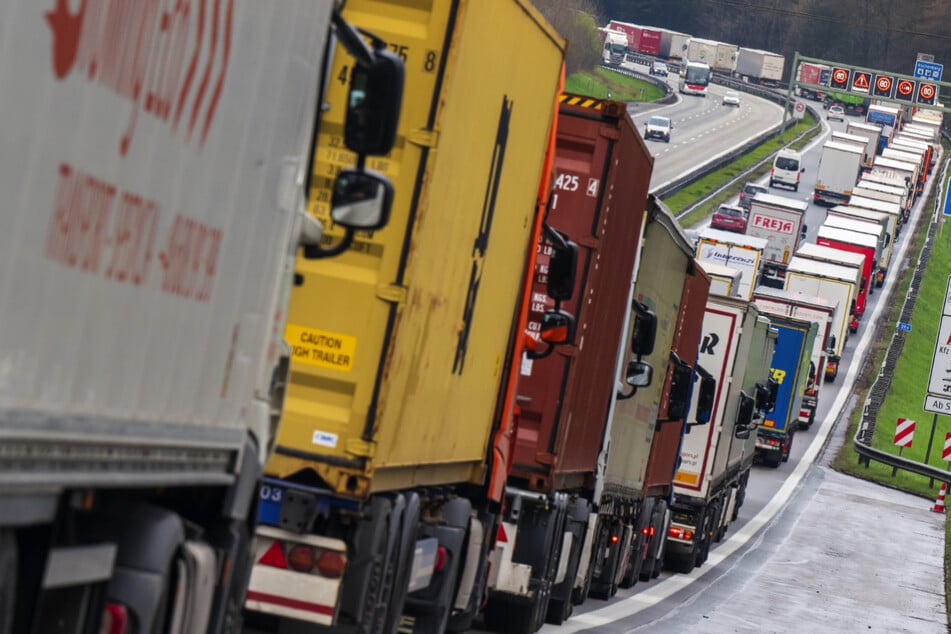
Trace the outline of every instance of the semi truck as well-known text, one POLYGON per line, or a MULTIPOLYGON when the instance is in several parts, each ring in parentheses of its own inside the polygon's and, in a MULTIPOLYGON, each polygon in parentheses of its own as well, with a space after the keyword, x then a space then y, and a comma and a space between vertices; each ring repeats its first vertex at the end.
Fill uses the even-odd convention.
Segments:
POLYGON ((873 164, 873 169, 863 174, 859 184, 865 188, 883 192, 892 195, 898 195, 901 199, 903 223, 907 222, 915 200, 915 192, 909 181, 902 175, 879 169, 875 169, 873 164))
POLYGON ((696 248, 696 257, 705 267, 710 261, 742 272, 739 286, 736 290, 736 295, 744 299, 750 299, 753 290, 757 285, 763 268, 764 256, 768 243, 767 239, 704 227, 698 233, 698 240, 696 248))
MULTIPOLYGON (((828 357, 835 355, 835 346, 832 337, 832 327, 836 322, 837 302, 821 297, 811 296, 804 293, 763 287, 755 290, 753 300, 758 308, 768 316, 776 315, 810 321, 816 324, 817 330, 811 353, 811 361, 802 400, 798 412, 798 429, 809 429, 814 422, 823 383, 820 379, 820 375, 826 366, 828 357)), ((796 254, 801 255, 802 251, 796 254)))
POLYGON ((743 47, 738 47, 734 74, 744 81, 764 86, 778 88, 782 87, 785 59, 783 55, 762 50, 743 47))
POLYGON ((666 534, 665 565, 678 572, 689 572, 705 562, 713 543, 722 539, 744 499, 754 455, 756 415, 769 408, 768 399, 769 362, 774 341, 770 334, 769 320, 762 317, 754 304, 743 299, 710 295, 704 312, 702 334, 697 364, 700 377, 716 386, 709 416, 698 417, 693 412, 697 404, 705 401, 698 393, 692 401, 688 417, 689 431, 684 435, 680 450, 680 460, 675 474, 670 526, 666 534))
MULTIPOLYGON (((618 588, 633 585, 641 576, 650 577, 660 573, 658 562, 665 556, 661 539, 667 522, 671 485, 695 362, 697 340, 691 340, 699 330, 700 303, 709 288, 709 278, 693 258, 692 246, 671 212, 654 196, 648 197, 647 216, 631 298, 631 317, 618 365, 618 389, 609 416, 601 458, 603 472, 597 483, 598 520, 590 560, 590 591, 593 596, 606 599, 614 595, 618 588), (644 386, 644 363, 654 378, 644 386)), ((710 396, 713 387, 707 384, 697 389, 710 396)), ((700 416, 708 409, 702 406, 700 416)))
POLYGON ((668 29, 660 28, 661 34, 660 46, 657 55, 669 61, 678 61, 683 59, 687 44, 690 39, 689 35, 668 29))
POLYGON ((619 67, 625 61, 628 49, 628 38, 626 34, 618 30, 606 30, 602 32, 604 37, 602 45, 602 64, 615 67, 619 67))
POLYGON ((619 31, 624 33, 627 38, 627 48, 629 52, 644 55, 657 56, 660 50, 662 35, 661 30, 654 28, 615 20, 611 20, 605 28, 611 31, 619 31))
MULTIPOLYGON (((519 414, 514 454, 505 492, 499 534, 506 536, 493 553, 489 600, 485 613, 487 627, 494 630, 531 632, 542 624, 537 616, 559 624, 572 613, 575 581, 591 516, 598 517, 594 486, 610 406, 614 393, 615 365, 630 305, 629 296, 638 250, 629 247, 640 243, 653 159, 622 102, 598 101, 576 106, 566 94, 558 110, 552 199, 546 223, 580 246, 573 297, 561 306, 577 317, 577 340, 542 358, 523 361, 517 390, 519 414)), ((540 323, 549 307, 544 300, 544 262, 538 264, 530 323, 540 323)))
POLYGON ((796 87, 796 94, 802 97, 816 101, 822 101, 826 93, 820 87, 827 87, 832 70, 830 66, 808 62, 801 62, 796 72, 796 82, 800 82, 809 85, 796 87))
POLYGON ((825 223, 829 225, 847 229, 853 229, 876 236, 879 240, 881 253, 878 263, 878 270, 874 276, 876 288, 882 287, 890 265, 894 244, 893 230, 895 217, 887 213, 851 205, 837 206, 829 210, 825 223), (840 223, 839 219, 846 221, 840 223))
POLYGON ((836 319, 831 328, 826 365, 823 371, 823 381, 834 382, 837 377, 841 358, 850 330, 850 324, 854 322, 854 299, 861 281, 861 270, 855 267, 811 259, 797 255, 791 262, 784 290, 800 292, 807 295, 821 297, 837 304, 836 319))
POLYGON ((711 40, 699 38, 690 38, 687 44, 685 55, 686 60, 693 62, 700 62, 708 65, 712 68, 716 65, 717 48, 718 42, 711 40))
POLYGON ((872 157, 881 151, 880 140, 882 133, 882 126, 866 122, 849 120, 846 124, 846 133, 852 135, 864 137, 868 139, 869 150, 867 154, 872 157))
POLYGON ((864 133, 860 134, 832 131, 831 136, 831 140, 835 142, 857 145, 863 149, 861 166, 864 168, 870 168, 872 164, 872 160, 876 152, 875 137, 870 133, 864 133))
POLYGON ((855 144, 832 140, 824 142, 817 171, 813 198, 816 203, 831 206, 848 202, 853 188, 857 181, 863 166, 864 150, 862 146, 855 144))
POLYGON ((774 407, 759 423, 756 435, 756 457, 769 467, 776 468, 788 460, 799 423, 799 416, 803 398, 809 379, 812 352, 818 325, 814 322, 772 313, 769 317, 771 327, 779 330, 771 365, 771 377, 777 386, 774 407))
POLYGON ((751 203, 746 235, 768 240, 764 255, 764 265, 760 283, 775 288, 782 288, 785 268, 798 246, 803 240, 806 233, 804 222, 805 213, 808 208, 808 203, 777 195, 759 193, 751 203))
MULTIPOLYGON (((527 343, 524 331, 547 192, 546 147, 553 146, 552 125, 564 57, 565 43, 529 3, 518 0, 492 3, 438 1, 410 14, 400 2, 347 1, 343 16, 408 58, 405 98, 393 153, 367 165, 392 177, 395 189, 390 223, 385 231, 359 232, 336 260, 297 261, 298 284, 291 295, 286 334, 293 347, 285 410, 261 488, 247 613, 279 628, 293 621, 370 632, 468 630, 484 596, 488 553, 494 542, 514 438, 512 379, 527 343), (478 44, 489 36, 494 44, 488 50, 478 44)), ((333 93, 318 132, 317 175, 332 174, 351 158, 337 149, 348 106, 345 96, 333 93)), ((552 232, 548 293, 560 302, 570 298, 571 245, 552 232)), ((542 351, 556 330, 564 341, 572 326, 564 310, 547 311, 538 332, 542 351)), ((329 70, 332 78, 348 77, 354 60, 340 55, 329 70)), ((312 186, 310 203, 317 208, 330 193, 312 186)))
MULTIPOLYGON (((906 188, 896 185, 890 185, 870 180, 863 176, 854 189, 853 196, 868 201, 876 201, 885 205, 880 209, 876 205, 875 210, 884 210, 896 216, 894 231, 895 238, 899 237, 909 210, 907 203, 906 188)), ((870 202, 865 202, 864 206, 869 209, 870 202)))
POLYGON ((716 42, 716 52, 714 61, 711 65, 715 71, 728 75, 732 75, 736 67, 739 49, 739 45, 728 43, 716 42))
POLYGON ((829 247, 843 251, 848 251, 864 255, 865 259, 861 272, 861 285, 856 296, 855 317, 860 320, 864 314, 868 296, 873 294, 876 287, 875 282, 879 269, 881 241, 879 237, 829 224, 824 224, 819 227, 815 244, 829 247))
MULTIPOLYGON (((332 36, 360 41, 329 0, 287 2, 170 3, 161 11, 144 3, 96 5, 97 10, 21 1, 3 3, 0 19, 7 28, 2 66, 5 152, 1 180, 10 199, 0 224, 5 276, 0 358, 7 369, 0 390, 0 632, 235 631, 248 582, 254 499, 281 406, 283 328, 298 246, 316 258, 323 226, 304 212, 315 124, 320 117, 326 46, 332 36)), ((386 154, 387 124, 398 117, 401 64, 397 57, 356 45, 359 95, 373 94, 372 122, 354 121, 340 143, 386 154), (358 142, 367 133, 382 135, 379 147, 365 148, 358 142)), ((350 165, 331 182, 328 214, 347 231, 385 223, 387 179, 350 165), (359 200, 365 216, 350 213, 359 200)), ((347 94, 349 77, 338 88, 347 94)))

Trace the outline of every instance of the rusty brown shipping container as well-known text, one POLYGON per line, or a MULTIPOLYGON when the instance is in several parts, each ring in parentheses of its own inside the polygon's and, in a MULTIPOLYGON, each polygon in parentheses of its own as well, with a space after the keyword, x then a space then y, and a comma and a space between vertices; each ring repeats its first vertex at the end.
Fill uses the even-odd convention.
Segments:
MULTIPOLYGON (((653 160, 622 103, 565 96, 560 107, 552 203, 547 222, 579 245, 575 294, 564 309, 578 317, 574 345, 560 347, 549 357, 524 363, 519 390, 520 415, 515 462, 509 480, 532 490, 546 493, 556 490, 593 490, 595 469, 601 447, 607 412, 614 390, 614 374, 643 218, 653 160)), ((535 282, 538 296, 544 297, 544 276, 547 259, 543 243, 535 282)), ((529 319, 536 324, 549 305, 537 301, 529 319)))

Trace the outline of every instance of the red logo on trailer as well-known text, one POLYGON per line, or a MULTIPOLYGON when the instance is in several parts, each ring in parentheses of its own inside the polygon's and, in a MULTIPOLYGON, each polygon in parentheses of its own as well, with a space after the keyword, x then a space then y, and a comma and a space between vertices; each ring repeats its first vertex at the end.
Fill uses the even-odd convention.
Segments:
POLYGON ((56 0, 55 8, 44 15, 52 33, 52 65, 55 78, 65 80, 75 68, 89 81, 98 83, 132 102, 133 108, 129 124, 119 143, 119 155, 126 155, 130 146, 139 109, 162 121, 169 121, 174 133, 180 122, 187 120, 186 140, 190 140, 192 133, 201 119, 198 146, 202 146, 214 117, 227 73, 231 47, 234 0, 201 1, 197 6, 188 1, 166 2, 126 2, 122 0, 85 0, 75 13, 70 12, 67 0, 56 0))
POLYGON ((752 220, 753 227, 756 227, 787 234, 792 234, 794 231, 794 223, 791 221, 755 214, 752 220))
POLYGON ((900 418, 897 420, 896 431, 894 441, 895 446, 910 448, 912 444, 915 426, 915 420, 900 418))

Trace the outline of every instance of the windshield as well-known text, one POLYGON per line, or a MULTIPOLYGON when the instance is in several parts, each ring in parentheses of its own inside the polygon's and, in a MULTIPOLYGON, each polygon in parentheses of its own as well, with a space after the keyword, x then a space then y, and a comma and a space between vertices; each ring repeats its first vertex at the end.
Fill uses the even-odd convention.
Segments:
POLYGON ((611 53, 624 53, 626 50, 626 45, 617 43, 611 43, 607 45, 607 47, 611 53))
POLYGON ((728 207, 719 207, 719 215, 725 215, 739 217, 745 216, 742 210, 728 207))
POLYGON ((648 120, 648 125, 658 127, 669 127, 669 122, 666 118, 660 117, 651 117, 649 121, 648 120))
POLYGON ((688 83, 700 85, 706 85, 709 83, 710 69, 707 67, 698 67, 688 66, 685 75, 685 81, 688 83))

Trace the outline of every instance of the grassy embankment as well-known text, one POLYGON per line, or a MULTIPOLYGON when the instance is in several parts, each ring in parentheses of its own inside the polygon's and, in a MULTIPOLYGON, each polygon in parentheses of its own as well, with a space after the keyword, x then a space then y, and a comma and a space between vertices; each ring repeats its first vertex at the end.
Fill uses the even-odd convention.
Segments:
POLYGON ((567 77, 565 88, 566 92, 604 99, 608 98, 620 101, 655 101, 665 96, 661 89, 649 82, 601 68, 597 68, 591 71, 576 72, 567 77))

